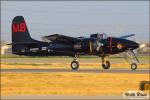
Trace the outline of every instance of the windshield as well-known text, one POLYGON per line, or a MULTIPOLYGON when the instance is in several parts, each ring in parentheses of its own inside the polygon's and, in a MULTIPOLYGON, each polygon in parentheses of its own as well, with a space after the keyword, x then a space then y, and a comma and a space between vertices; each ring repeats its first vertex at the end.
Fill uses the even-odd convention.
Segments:
POLYGON ((98 34, 98 39, 103 40, 101 39, 106 39, 107 37, 106 33, 101 33, 103 34, 98 34))
POLYGON ((98 33, 90 35, 90 37, 97 38, 98 40, 102 40, 107 38, 107 37, 106 33, 103 33, 99 34, 101 33, 98 33))

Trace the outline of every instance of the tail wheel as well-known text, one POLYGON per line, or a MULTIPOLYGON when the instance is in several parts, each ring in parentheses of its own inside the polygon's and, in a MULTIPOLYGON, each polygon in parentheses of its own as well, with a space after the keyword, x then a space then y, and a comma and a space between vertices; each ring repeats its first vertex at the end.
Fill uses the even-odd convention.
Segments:
POLYGON ((71 67, 73 70, 77 70, 79 67, 79 62, 77 61, 72 61, 71 63, 71 67))
POLYGON ((138 69, 137 68, 137 64, 136 63, 132 63, 131 65, 131 69, 134 70, 138 69))
POLYGON ((110 67, 110 62, 108 61, 106 61, 105 64, 102 64, 103 69, 109 69, 110 67))

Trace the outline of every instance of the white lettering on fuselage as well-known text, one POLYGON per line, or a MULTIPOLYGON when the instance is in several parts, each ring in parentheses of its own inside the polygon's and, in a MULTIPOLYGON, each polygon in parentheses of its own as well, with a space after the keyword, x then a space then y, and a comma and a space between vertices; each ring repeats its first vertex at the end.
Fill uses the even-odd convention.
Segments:
POLYGON ((36 52, 39 51, 39 48, 30 48, 31 53, 32 52, 36 52))
POLYGON ((47 47, 42 47, 42 50, 45 50, 43 51, 47 50, 47 47))
POLYGON ((76 49, 81 49, 81 44, 75 44, 74 47, 76 49))
POLYGON ((49 49, 48 52, 53 52, 53 50, 49 49))

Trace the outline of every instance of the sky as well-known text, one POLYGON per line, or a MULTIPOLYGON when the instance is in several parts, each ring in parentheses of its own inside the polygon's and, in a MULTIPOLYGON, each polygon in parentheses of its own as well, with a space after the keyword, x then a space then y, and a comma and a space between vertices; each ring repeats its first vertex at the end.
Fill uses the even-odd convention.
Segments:
POLYGON ((97 33, 107 33, 108 36, 113 36, 117 37, 128 34, 136 34, 135 38, 134 39, 139 42, 149 42, 149 1, 1 1, 1 40, 5 40, 6 41, 11 42, 11 24, 14 17, 19 15, 24 16, 29 31, 32 38, 40 40, 42 36, 54 34, 61 34, 69 36, 77 37, 82 36, 89 37, 91 33, 92 34, 97 33))

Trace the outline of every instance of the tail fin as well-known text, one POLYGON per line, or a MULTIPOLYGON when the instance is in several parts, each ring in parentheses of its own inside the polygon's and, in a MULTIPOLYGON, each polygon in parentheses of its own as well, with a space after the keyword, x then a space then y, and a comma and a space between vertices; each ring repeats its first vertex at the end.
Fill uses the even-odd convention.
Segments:
POLYGON ((27 51, 28 50, 28 46, 25 46, 33 42, 37 42, 33 39, 32 39, 27 28, 24 18, 21 16, 17 16, 13 19, 12 24, 12 53, 17 54, 23 51, 23 50, 27 51))
POLYGON ((34 41, 30 36, 29 32, 27 28, 26 23, 23 17, 21 16, 17 16, 13 19, 12 24, 12 43, 18 42, 16 43, 29 42, 33 42, 34 41))

